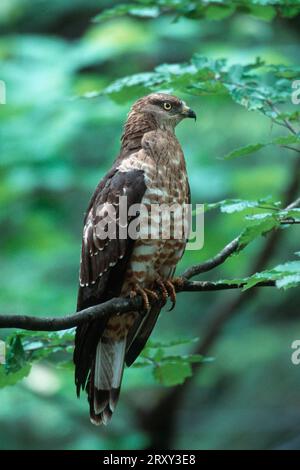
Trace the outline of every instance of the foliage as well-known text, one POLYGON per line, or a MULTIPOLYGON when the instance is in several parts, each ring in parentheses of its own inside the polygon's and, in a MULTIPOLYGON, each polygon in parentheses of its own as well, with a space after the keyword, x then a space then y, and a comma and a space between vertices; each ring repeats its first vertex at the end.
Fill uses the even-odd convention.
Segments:
MULTIPOLYGON (((7 347, 6 361, 5 366, 0 367, 0 388, 7 386, 14 385, 29 374, 31 366, 34 362, 49 360, 66 367, 72 364, 72 356, 74 340, 74 331, 70 330, 65 332, 43 333, 17 332, 8 337, 6 341, 7 347)), ((209 362, 209 358, 204 359, 201 355, 189 354, 173 355, 167 354, 168 349, 183 345, 188 345, 196 341, 195 339, 187 340, 181 340, 162 343, 149 341, 141 356, 142 359, 138 360, 133 366, 139 368, 144 367, 151 368, 153 375, 162 385, 170 386, 183 383, 186 378, 192 376, 192 363, 209 362)))
POLYGON ((184 0, 139 0, 135 2, 125 3, 104 11, 95 17, 94 21, 103 21, 127 14, 136 17, 151 18, 155 18, 164 13, 172 13, 176 15, 175 19, 182 17, 186 17, 190 19, 201 19, 205 18, 209 20, 222 20, 232 15, 236 12, 249 13, 261 19, 268 21, 273 20, 277 15, 285 17, 293 17, 300 13, 300 7, 297 0, 207 0, 203 1, 199 0, 192 1, 184 0))
POLYGON ((287 288, 295 287, 300 285, 300 261, 291 261, 277 266, 270 270, 267 270, 261 273, 257 273, 250 277, 246 284, 245 289, 255 286, 261 280, 275 280, 277 288, 289 289, 287 288))
MULTIPOLYGON (((223 59, 217 60, 211 60, 199 55, 195 55, 188 64, 165 64, 158 67, 152 72, 142 73, 120 79, 104 89, 101 94, 106 95, 120 103, 139 95, 162 89, 171 93, 181 92, 198 96, 209 95, 219 95, 228 94, 237 103, 245 107, 250 111, 256 110, 271 118, 275 122, 283 125, 290 119, 295 119, 295 112, 290 102, 293 81, 299 71, 299 67, 267 65, 258 58, 254 63, 245 65, 237 64, 231 65, 223 59), (280 113, 274 105, 278 103, 290 105, 290 111, 286 110, 284 114, 280 113)), ((233 150, 223 158, 228 159, 246 156, 271 145, 286 146, 296 144, 296 152, 300 139, 299 132, 294 133, 296 134, 279 136, 266 143, 258 142, 233 150)))
POLYGON ((190 345, 199 339, 195 337, 195 339, 171 341, 167 343, 163 343, 148 341, 147 346, 141 354, 141 359, 136 362, 132 367, 151 367, 154 378, 163 385, 168 386, 172 386, 182 384, 186 379, 192 375, 192 364, 210 362, 212 358, 205 358, 198 354, 191 354, 171 355, 167 353, 169 349, 181 345, 190 345))
POLYGON ((296 135, 292 135, 288 136, 278 137, 271 141, 264 143, 257 143, 248 145, 232 151, 223 158, 228 159, 229 159, 248 155, 262 149, 263 148, 270 145, 278 145, 282 146, 292 144, 299 144, 300 140, 300 137, 296 135))

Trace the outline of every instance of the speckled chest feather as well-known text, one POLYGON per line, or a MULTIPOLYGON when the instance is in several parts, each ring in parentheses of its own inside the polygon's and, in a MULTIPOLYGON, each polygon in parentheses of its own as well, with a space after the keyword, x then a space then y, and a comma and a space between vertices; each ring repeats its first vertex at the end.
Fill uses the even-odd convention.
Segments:
POLYGON ((141 218, 141 229, 140 238, 136 240, 134 248, 126 274, 122 292, 126 295, 137 284, 150 287, 157 278, 168 279, 173 273, 177 264, 183 253, 186 241, 184 235, 179 238, 174 238, 174 224, 182 223, 177 214, 170 212, 169 225, 167 225, 160 207, 165 204, 166 209, 177 206, 181 207, 189 202, 189 188, 183 154, 179 143, 173 133, 163 130, 156 130, 145 134, 142 142, 143 148, 137 153, 130 156, 120 164, 119 170, 128 171, 133 168, 144 170, 147 189, 142 200, 147 210, 145 216, 141 218), (166 224, 170 237, 163 231, 166 224), (148 236, 151 229, 151 237, 148 236))

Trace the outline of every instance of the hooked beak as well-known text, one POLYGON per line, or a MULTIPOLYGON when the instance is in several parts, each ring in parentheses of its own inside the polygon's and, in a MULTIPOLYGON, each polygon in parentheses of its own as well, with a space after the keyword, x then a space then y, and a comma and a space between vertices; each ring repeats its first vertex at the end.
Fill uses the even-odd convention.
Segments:
POLYGON ((188 118, 193 118, 196 122, 197 117, 195 112, 190 108, 188 106, 184 105, 181 112, 182 116, 188 118))

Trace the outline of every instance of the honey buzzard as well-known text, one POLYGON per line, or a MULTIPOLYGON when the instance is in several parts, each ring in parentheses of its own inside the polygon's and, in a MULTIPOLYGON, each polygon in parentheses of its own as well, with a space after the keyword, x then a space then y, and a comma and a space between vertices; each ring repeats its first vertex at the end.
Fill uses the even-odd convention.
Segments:
MULTIPOLYGON (((135 312, 112 316, 106 323, 102 320, 94 320, 79 326, 76 332, 74 357, 75 369, 75 380, 78 397, 81 390, 86 390, 90 407, 90 419, 95 424, 108 423, 117 403, 125 362, 129 367, 141 352, 156 323, 162 304, 156 301, 155 289, 160 289, 162 295, 169 295, 174 301, 175 291, 172 279, 176 266, 183 254, 186 242, 186 237, 164 239, 158 223, 156 237, 131 237, 128 232, 126 237, 120 237, 121 219, 119 201, 121 196, 126 196, 128 208, 134 204, 142 204, 148 207, 153 204, 188 204, 190 200, 190 191, 183 152, 175 134, 175 127, 184 118, 196 118, 195 114, 180 98, 162 93, 153 93, 136 101, 129 113, 121 140, 121 150, 111 169, 99 183, 90 201, 84 223, 77 311, 106 301, 114 297, 141 294, 148 312, 143 318, 135 312), (117 227, 117 233, 115 237, 105 239, 99 233, 98 227, 108 212, 108 205, 115 209, 114 221, 117 227)), ((132 218, 128 217, 126 227, 132 218)))

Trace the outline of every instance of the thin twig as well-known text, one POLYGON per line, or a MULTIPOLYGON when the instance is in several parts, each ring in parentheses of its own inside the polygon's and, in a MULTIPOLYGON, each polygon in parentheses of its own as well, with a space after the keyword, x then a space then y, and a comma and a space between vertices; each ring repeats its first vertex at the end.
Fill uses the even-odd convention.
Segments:
MULTIPOLYGON (((294 208, 298 208, 300 205, 300 197, 298 198, 288 205, 284 210, 290 210, 294 208)), ((297 171, 299 172, 299 168, 297 171)), ((297 175, 296 176, 297 178, 297 175)))
MULTIPOLYGON (((190 279, 195 276, 202 273, 207 272, 224 263, 226 259, 236 252, 239 246, 240 237, 237 237, 229 243, 216 255, 212 258, 200 264, 194 265, 188 268, 183 272, 182 277, 185 279, 190 279)), ((300 197, 294 201, 290 204, 283 209, 285 210, 290 210, 296 208, 300 206, 300 197)), ((283 224, 295 224, 299 222, 288 220, 280 222, 283 224)))
POLYGON ((239 237, 237 237, 229 243, 216 255, 212 258, 200 264, 191 266, 183 272, 182 277, 186 279, 189 279, 201 273, 210 271, 221 264, 230 256, 237 250, 239 243, 239 237))
MULTIPOLYGON (((284 125, 289 131, 295 135, 298 135, 297 131, 295 129, 287 118, 282 118, 282 123, 278 122, 276 123, 279 125, 284 125)), ((280 112, 279 110, 274 104, 271 100, 266 100, 266 102, 270 107, 277 115, 277 117, 280 116, 280 112)))
POLYGON ((281 145, 280 147, 284 148, 300 153, 300 149, 298 149, 294 147, 287 145, 281 145))

